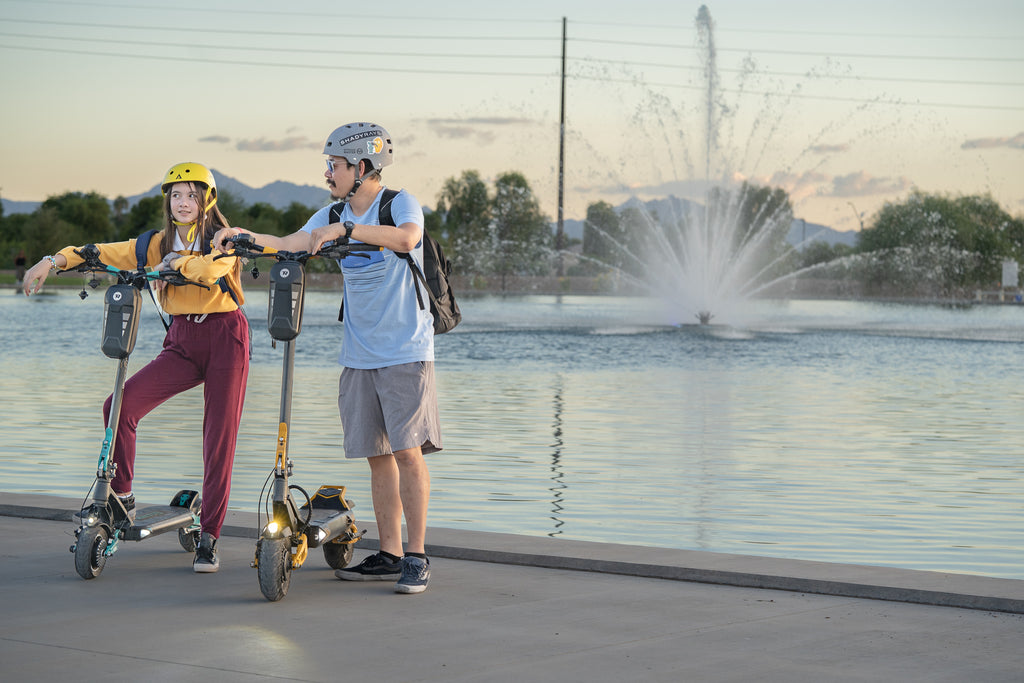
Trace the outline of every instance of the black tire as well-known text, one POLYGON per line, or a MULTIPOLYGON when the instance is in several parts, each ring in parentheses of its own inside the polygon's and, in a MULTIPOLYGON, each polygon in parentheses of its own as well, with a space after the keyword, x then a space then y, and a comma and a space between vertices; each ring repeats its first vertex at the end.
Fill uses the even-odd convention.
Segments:
POLYGON ((352 560, 354 553, 354 543, 328 542, 322 546, 325 559, 328 565, 333 569, 339 569, 347 566, 352 560))
POLYGON ((291 546, 288 538, 279 538, 269 539, 265 538, 260 541, 258 551, 258 577, 261 590, 265 598, 270 601, 278 601, 284 597, 289 587, 291 572, 291 546))
POLYGON ((107 558, 104 554, 109 540, 109 534, 106 528, 101 526, 84 528, 78 535, 75 553, 75 565, 77 573, 84 579, 92 579, 98 577, 103 570, 107 558))
POLYGON ((180 546, 187 552, 194 553, 198 547, 200 532, 199 530, 190 531, 183 528, 178 528, 178 538, 180 546))

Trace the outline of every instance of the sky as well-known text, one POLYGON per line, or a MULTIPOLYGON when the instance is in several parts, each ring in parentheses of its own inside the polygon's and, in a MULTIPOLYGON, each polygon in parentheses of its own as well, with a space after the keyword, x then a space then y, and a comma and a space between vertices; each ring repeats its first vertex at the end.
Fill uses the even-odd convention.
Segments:
POLYGON ((489 183, 506 171, 523 173, 548 217, 557 218, 560 141, 564 140, 564 218, 582 219, 591 203, 677 196, 701 201, 707 188, 745 181, 787 190, 797 218, 843 230, 860 229, 887 202, 901 202, 914 190, 952 195, 990 194, 1011 215, 1024 216, 1024 4, 1018 0, 810 2, 799 0, 706 2, 712 30, 698 29, 699 2, 520 0, 516 3, 393 0, 376 4, 249 0, 150 2, 146 0, 0 0, 0 197, 31 202, 69 191, 131 196, 151 189, 174 162, 197 161, 256 188, 277 180, 323 185, 323 143, 330 131, 346 122, 369 121, 385 126, 394 141, 395 161, 383 178, 432 208, 445 181, 475 169, 489 183), (561 135, 563 17, 565 30, 565 130, 561 135))

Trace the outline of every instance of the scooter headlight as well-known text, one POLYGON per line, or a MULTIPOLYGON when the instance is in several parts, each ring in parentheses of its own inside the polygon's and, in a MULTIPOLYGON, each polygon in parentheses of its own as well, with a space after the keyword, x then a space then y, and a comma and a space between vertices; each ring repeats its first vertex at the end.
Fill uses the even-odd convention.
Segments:
POLYGON ((266 530, 267 534, 272 536, 277 534, 280 530, 280 525, 276 521, 272 521, 267 525, 266 530))

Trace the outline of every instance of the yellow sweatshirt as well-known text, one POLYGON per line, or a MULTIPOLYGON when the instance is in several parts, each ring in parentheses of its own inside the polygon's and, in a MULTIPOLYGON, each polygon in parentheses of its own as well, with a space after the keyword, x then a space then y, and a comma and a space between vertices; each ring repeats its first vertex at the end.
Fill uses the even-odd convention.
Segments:
MULTIPOLYGON (((209 289, 191 285, 167 287, 157 294, 161 307, 170 315, 198 314, 233 311, 238 308, 230 294, 221 290, 216 280, 223 277, 241 304, 245 302, 239 275, 241 267, 238 257, 228 256, 215 260, 216 252, 203 256, 197 252, 185 250, 178 252, 184 256, 179 262, 178 270, 190 280, 206 285, 209 289)), ((120 269, 133 270, 137 268, 135 253, 135 238, 124 242, 97 244, 101 260, 106 264, 120 269)), ((160 231, 153 236, 148 248, 146 265, 150 270, 161 262, 160 244, 164 232, 160 231)), ((66 247, 59 252, 67 259, 67 269, 74 268, 85 260, 73 252, 77 247, 66 247)))

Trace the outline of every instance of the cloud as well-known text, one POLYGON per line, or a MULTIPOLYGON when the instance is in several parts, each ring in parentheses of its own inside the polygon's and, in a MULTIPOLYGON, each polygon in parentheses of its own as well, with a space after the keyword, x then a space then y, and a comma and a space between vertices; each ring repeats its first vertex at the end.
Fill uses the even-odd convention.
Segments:
POLYGON ((236 149, 240 151, 263 152, 281 152, 302 149, 314 149, 319 150, 323 147, 321 142, 313 142, 304 136, 292 136, 277 140, 269 140, 265 138, 242 140, 236 142, 236 149))
POLYGON ((220 135, 210 135, 199 139, 199 142, 222 143, 220 144, 230 143, 230 138, 226 136, 220 135))
POLYGON ((1004 147, 1012 149, 1024 149, 1024 131, 1010 138, 1005 137, 997 138, 980 138, 966 141, 961 145, 961 149, 983 149, 1000 148, 1004 147))
POLYGON ((427 124, 431 126, 438 125, 496 125, 500 126, 505 125, 523 125, 532 123, 532 120, 521 117, 471 117, 469 118, 449 118, 445 119, 437 118, 427 120, 427 124))
POLYGON ((787 172, 776 172, 768 179, 754 183, 771 187, 778 187, 784 189, 792 201, 800 201, 808 197, 820 194, 822 186, 828 184, 830 179, 827 175, 813 170, 799 174, 795 174, 787 172))
POLYGON ((489 144, 497 140, 497 133, 489 128, 495 127, 529 125, 532 121, 526 118, 504 117, 471 117, 469 118, 441 118, 429 119, 425 122, 434 134, 444 138, 473 140, 478 144, 489 144))
POLYGON ((854 197, 896 193, 904 191, 912 187, 912 183, 906 178, 879 178, 870 176, 864 171, 859 172, 833 178, 831 190, 823 189, 819 192, 819 196, 848 197, 854 197))
POLYGON ((836 145, 820 145, 812 146, 809 151, 814 153, 825 154, 839 153, 848 151, 850 145, 846 144, 840 144, 836 145))

